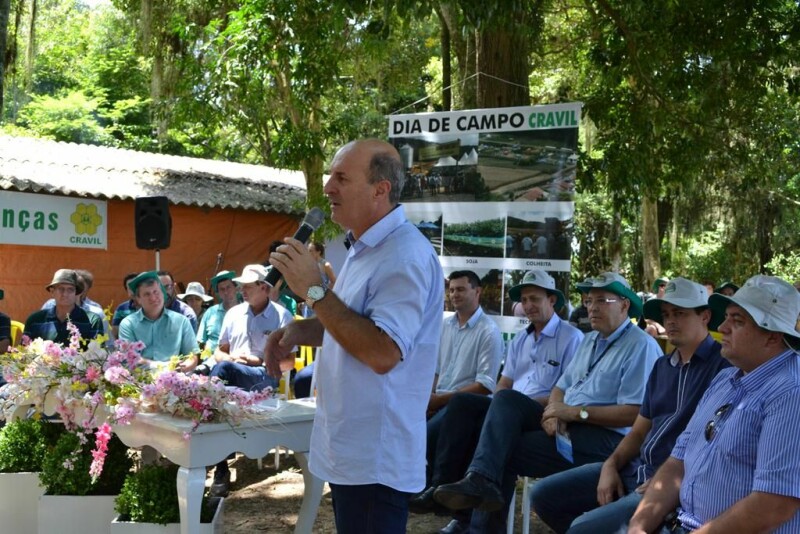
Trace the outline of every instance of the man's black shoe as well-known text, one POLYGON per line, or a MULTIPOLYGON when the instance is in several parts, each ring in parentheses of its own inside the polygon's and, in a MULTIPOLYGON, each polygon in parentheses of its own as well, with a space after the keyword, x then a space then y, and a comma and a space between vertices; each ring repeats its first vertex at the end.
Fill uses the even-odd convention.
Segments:
POLYGON ((473 508, 487 512, 492 512, 501 509, 505 503, 498 486, 492 481, 477 473, 469 472, 465 478, 458 482, 439 486, 434 493, 434 500, 450 510, 461 510, 473 508))
POLYGON ((215 470, 213 481, 209 492, 211 496, 218 497, 224 497, 228 495, 230 483, 231 474, 226 463, 224 469, 218 464, 215 470))
POLYGON ((438 531, 438 534, 468 534, 470 526, 469 522, 463 522, 457 519, 452 519, 447 525, 438 531))
POLYGON ((432 486, 412 496, 409 501, 409 511, 416 514, 441 513, 447 512, 447 510, 434 500, 433 496, 436 486, 432 486))

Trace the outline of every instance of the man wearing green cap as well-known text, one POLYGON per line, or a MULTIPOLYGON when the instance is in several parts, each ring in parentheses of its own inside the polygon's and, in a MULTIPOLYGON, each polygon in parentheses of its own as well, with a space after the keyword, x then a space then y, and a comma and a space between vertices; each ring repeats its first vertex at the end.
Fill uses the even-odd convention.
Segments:
POLYGON ((587 295, 586 302, 593 331, 584 337, 572 362, 557 381, 539 420, 520 410, 494 410, 487 416, 476 453, 464 479, 459 482, 438 487, 434 496, 437 501, 451 509, 475 508, 483 512, 498 512, 489 517, 484 513, 473 513, 472 524, 476 530, 500 531, 506 515, 504 511, 514 490, 517 475, 542 477, 591 462, 604 461, 629 431, 639 411, 649 373, 661 352, 655 340, 633 325, 629 319, 642 315, 642 302, 623 277, 616 273, 608 272, 579 285, 578 289, 587 295), (507 429, 516 429, 510 436, 507 429))
POLYGON ((134 294, 140 306, 138 310, 124 319, 120 325, 120 339, 128 341, 141 341, 145 346, 141 357, 150 363, 167 361, 173 356, 193 355, 189 359, 181 363, 180 369, 186 371, 193 369, 198 364, 197 357, 199 352, 194 331, 187 317, 165 308, 166 292, 155 270, 142 273, 129 282, 129 287, 134 294))
POLYGON ((233 279, 236 275, 235 271, 227 270, 218 273, 211 280, 212 292, 218 296, 220 302, 208 308, 202 317, 197 335, 197 341, 201 349, 207 349, 213 354, 217 347, 223 319, 228 310, 238 304, 238 293, 236 285, 233 279))

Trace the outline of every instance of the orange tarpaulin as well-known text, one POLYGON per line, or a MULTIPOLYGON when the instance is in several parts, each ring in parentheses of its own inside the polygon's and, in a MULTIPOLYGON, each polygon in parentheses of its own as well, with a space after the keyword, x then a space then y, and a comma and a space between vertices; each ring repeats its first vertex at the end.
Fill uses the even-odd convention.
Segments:
MULTIPOLYGON (((122 285, 122 278, 127 273, 155 269, 155 251, 137 249, 135 244, 134 201, 110 200, 108 204, 108 250, 56 247, 10 245, 0 244, 0 288, 5 289, 5 299, 0 302, 0 311, 23 323, 30 313, 40 308, 49 295, 44 288, 51 280, 54 272, 60 268, 81 268, 91 271, 95 278, 90 297, 105 307, 112 306, 112 310, 127 297, 122 285)), ((239 271, 247 263, 260 263, 266 260, 270 242, 293 235, 300 221, 291 215, 230 209, 169 205, 172 222, 171 245, 160 253, 160 268, 171 271, 177 282, 199 281, 208 289, 208 281, 213 276, 218 253, 223 255, 222 268, 239 271)))

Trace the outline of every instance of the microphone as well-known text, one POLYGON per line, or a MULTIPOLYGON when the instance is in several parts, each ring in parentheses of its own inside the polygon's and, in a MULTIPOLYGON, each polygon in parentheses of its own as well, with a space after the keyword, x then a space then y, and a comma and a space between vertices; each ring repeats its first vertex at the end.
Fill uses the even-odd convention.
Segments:
MULTIPOLYGON (((325 218, 325 214, 319 207, 314 207, 307 213, 300 226, 294 235, 293 238, 305 244, 310 236, 323 222, 325 218)), ((282 275, 278 269, 273 266, 266 278, 266 282, 274 287, 280 279, 282 275)))

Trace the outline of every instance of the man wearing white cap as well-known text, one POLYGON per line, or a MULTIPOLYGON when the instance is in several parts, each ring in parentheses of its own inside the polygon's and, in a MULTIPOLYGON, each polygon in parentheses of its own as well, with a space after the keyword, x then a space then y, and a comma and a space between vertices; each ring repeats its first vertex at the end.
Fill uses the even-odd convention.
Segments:
MULTIPOLYGON (((582 293, 589 293, 586 302, 593 331, 584 337, 571 363, 558 380, 540 417, 534 418, 519 410, 496 411, 500 417, 486 419, 476 454, 468 469, 466 478, 459 482, 439 487, 435 495, 436 500, 451 509, 476 508, 487 513, 504 509, 513 493, 517 475, 543 477, 586 463, 604 461, 629 431, 642 403, 646 381, 655 362, 661 352, 655 340, 633 325, 628 318, 641 316, 641 301, 620 274, 608 272, 577 286, 582 293), (508 428, 516 430, 508 437, 508 428)), ((491 531, 500 530, 505 513, 496 513, 492 520, 491 531)), ((473 513, 473 524, 484 519, 477 519, 473 513)))
POLYGON ((531 499, 537 515, 556 532, 582 533, 617 532, 625 529, 655 471, 667 458, 711 381, 721 369, 729 367, 729 363, 720 355, 720 346, 708 333, 709 325, 716 329, 720 317, 713 316, 708 306, 708 291, 702 285, 680 277, 667 282, 662 295, 644 303, 644 316, 664 326, 669 342, 676 348, 673 352, 658 359, 648 380, 643 404, 632 428, 605 462, 588 464, 543 478, 532 488, 531 499))
MULTIPOLYGON (((555 280, 544 271, 534 270, 526 273, 520 283, 509 290, 510 299, 521 303, 530 324, 526 329, 518 333, 510 344, 505 364, 493 399, 469 394, 459 394, 453 397, 441 427, 431 487, 414 498, 412 504, 417 511, 436 511, 433 501, 437 500, 438 488, 458 480, 467 470, 470 461, 476 462, 486 455, 495 455, 494 445, 497 440, 516 439, 524 427, 507 427, 501 422, 509 411, 524 413, 526 421, 539 421, 551 390, 570 363, 583 335, 578 329, 558 317, 554 310, 563 306, 565 296, 555 287, 555 280)), ((455 525, 451 525, 450 532, 457 532, 455 525)), ((469 525, 463 524, 461 532, 469 525)), ((465 523, 465 516, 460 519, 465 523)))
POLYGON ((278 384, 278 380, 268 375, 264 366, 264 351, 269 334, 290 323, 293 318, 290 312, 284 308, 273 303, 269 297, 271 286, 266 280, 269 269, 259 264, 246 265, 239 277, 231 279, 240 285, 245 302, 234 306, 224 317, 220 333, 219 343, 214 354, 216 362, 210 376, 218 376, 230 385, 249 390, 255 389, 259 390, 269 386, 275 388, 278 384))
MULTIPOLYGON (((277 388, 278 380, 268 375, 264 365, 265 348, 268 336, 273 332, 289 324, 293 318, 290 312, 281 306, 275 304, 269 299, 272 286, 265 280, 270 269, 258 264, 244 266, 241 276, 231 279, 240 285, 245 302, 235 306, 224 316, 217 348, 214 354, 215 364, 209 376, 218 377, 229 385, 248 390, 261 390, 267 387, 277 388)), ((224 460, 217 465, 211 490, 212 494, 221 496, 227 493, 230 477, 227 461, 224 460)))
POLYGON ((668 459, 655 475, 630 523, 629 533, 656 532, 673 511, 678 508, 677 518, 664 525, 662 532, 730 532, 741 533, 774 532, 784 534, 800 532, 800 448, 800 425, 797 421, 800 408, 800 360, 789 344, 800 341, 795 325, 800 311, 800 294, 781 278, 758 275, 751 278, 731 297, 715 293, 708 298, 711 309, 725 312, 725 319, 718 329, 722 334, 722 353, 735 367, 721 371, 711 384, 668 459))

